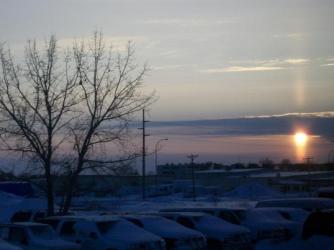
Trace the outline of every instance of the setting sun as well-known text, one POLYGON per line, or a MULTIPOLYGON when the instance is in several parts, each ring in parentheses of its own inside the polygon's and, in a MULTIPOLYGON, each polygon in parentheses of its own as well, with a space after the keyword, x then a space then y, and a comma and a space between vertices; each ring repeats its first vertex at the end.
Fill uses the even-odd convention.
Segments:
POLYGON ((305 145, 308 139, 308 135, 306 133, 302 132, 298 132, 294 135, 294 139, 297 146, 301 146, 305 145))

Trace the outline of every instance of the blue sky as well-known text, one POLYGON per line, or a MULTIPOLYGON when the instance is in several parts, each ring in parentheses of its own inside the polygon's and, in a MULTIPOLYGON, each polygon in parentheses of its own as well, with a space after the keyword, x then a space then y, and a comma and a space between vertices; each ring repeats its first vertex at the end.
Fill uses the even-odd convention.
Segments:
POLYGON ((334 35, 332 26, 334 22, 334 1, 328 0, 256 0, 252 1, 196 0, 35 0, 1 0, 0 19, 1 40, 9 43, 14 53, 20 54, 27 39, 43 40, 52 34, 56 35, 61 46, 69 46, 73 39, 89 38, 94 29, 102 30, 107 41, 113 43, 115 49, 121 51, 128 40, 134 41, 137 49, 137 58, 140 63, 147 62, 152 69, 145 79, 147 92, 154 89, 159 99, 152 107, 150 114, 153 120, 213 119, 225 117, 233 117, 294 112, 317 112, 334 110, 334 35))

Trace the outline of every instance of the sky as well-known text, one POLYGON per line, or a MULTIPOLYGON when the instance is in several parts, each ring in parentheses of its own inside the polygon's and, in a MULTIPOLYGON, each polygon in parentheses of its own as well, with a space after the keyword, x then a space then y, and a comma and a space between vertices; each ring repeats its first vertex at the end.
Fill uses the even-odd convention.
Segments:
MULTIPOLYGON (((88 39, 95 30, 102 31, 106 42, 112 43, 115 50, 122 52, 128 41, 134 41, 138 64, 148 63, 150 70, 145 79, 145 92, 155 91, 157 99, 148 112, 148 119, 152 121, 208 120, 213 119, 248 117, 273 117, 288 114, 329 114, 334 117, 334 34, 333 30, 334 18, 334 0, 326 0, 158 0, 0 0, 0 41, 8 43, 16 57, 22 56, 27 39, 35 39, 42 43, 51 35, 56 35, 60 47, 71 46, 74 40, 88 39)), ((257 133, 247 132, 231 135, 221 134, 215 126, 202 127, 192 124, 183 134, 175 125, 168 126, 158 132, 152 128, 152 136, 148 138, 148 151, 152 151, 156 142, 163 137, 169 137, 159 155, 159 162, 187 161, 186 155, 190 153, 200 153, 199 161, 211 160, 225 163, 257 161, 266 156, 278 161, 285 157, 300 163, 307 156, 313 156, 316 162, 326 162, 333 147, 332 137, 310 132, 310 137, 306 147, 301 152, 293 141, 293 131, 285 131, 263 134, 259 128, 257 133)), ((154 160, 152 155, 148 158, 150 171, 154 171, 154 160)))
POLYGON ((70 46, 73 39, 88 38, 95 29, 103 31, 106 41, 113 43, 115 50, 121 50, 129 39, 135 43, 138 63, 148 62, 151 70, 144 80, 147 91, 155 90, 158 101, 151 107, 150 114, 152 120, 218 119, 216 118, 279 114, 291 112, 317 112, 334 110, 334 34, 333 30, 334 16, 334 0, 256 0, 252 1, 198 0, 37 0, 0 0, 0 41, 7 41, 14 53, 22 53, 25 44, 28 39, 44 40, 54 33, 62 46, 70 46))

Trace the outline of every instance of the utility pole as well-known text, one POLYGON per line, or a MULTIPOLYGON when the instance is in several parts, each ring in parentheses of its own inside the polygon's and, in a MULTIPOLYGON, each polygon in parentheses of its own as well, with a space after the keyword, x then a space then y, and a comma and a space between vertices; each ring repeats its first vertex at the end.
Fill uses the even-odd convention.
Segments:
POLYGON ((150 135, 146 134, 145 126, 147 122, 150 122, 146 120, 145 119, 145 109, 143 109, 142 112, 142 128, 138 128, 142 130, 142 197, 144 201, 146 198, 146 137, 150 135))
POLYGON ((194 167, 194 159, 198 157, 198 155, 190 154, 192 155, 188 155, 187 158, 189 158, 191 161, 192 177, 192 187, 193 197, 193 201, 196 201, 196 197, 195 182, 194 167))

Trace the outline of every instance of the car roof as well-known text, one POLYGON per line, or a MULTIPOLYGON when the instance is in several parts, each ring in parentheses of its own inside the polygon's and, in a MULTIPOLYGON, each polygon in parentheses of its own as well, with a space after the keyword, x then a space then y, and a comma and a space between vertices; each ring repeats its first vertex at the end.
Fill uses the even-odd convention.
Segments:
POLYGON ((16 223, 6 224, 1 224, 0 226, 9 227, 20 227, 35 226, 47 226, 47 224, 40 223, 34 222, 14 222, 16 223))
POLYGON ((141 219, 148 219, 163 218, 161 215, 157 214, 126 214, 121 216, 124 218, 128 218, 141 219))
POLYGON ((234 207, 236 208, 228 207, 178 207, 174 208, 170 208, 162 209, 159 211, 164 212, 189 212, 194 212, 207 210, 212 211, 228 211, 247 210, 247 208, 241 207, 234 207))
POLYGON ((160 212, 156 215, 166 216, 171 215, 183 216, 188 217, 196 217, 209 216, 211 216, 205 213, 199 212, 160 212))
POLYGON ((121 217, 116 215, 76 215, 68 215, 64 216, 57 216, 47 217, 40 220, 42 221, 47 219, 52 220, 72 220, 89 221, 95 222, 108 221, 117 221, 121 220, 121 217))

